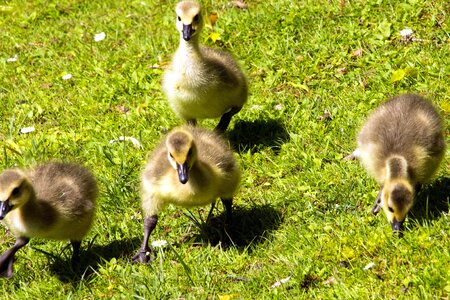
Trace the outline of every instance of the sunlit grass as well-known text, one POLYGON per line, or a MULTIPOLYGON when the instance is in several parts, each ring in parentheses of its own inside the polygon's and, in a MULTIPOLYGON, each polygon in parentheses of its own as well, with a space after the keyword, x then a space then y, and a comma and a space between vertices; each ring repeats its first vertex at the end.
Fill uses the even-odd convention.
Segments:
MULTIPOLYGON (((26 167, 51 159, 71 160, 83 163, 95 173, 101 190, 96 221, 82 248, 82 274, 70 272, 70 249, 65 242, 33 240, 17 253, 14 278, 0 281, 3 298, 32 299, 84 298, 215 299, 228 295, 232 299, 380 299, 448 298, 450 293, 449 157, 448 153, 436 178, 419 196, 420 202, 408 219, 404 239, 393 239, 390 226, 383 215, 373 216, 370 209, 377 192, 376 184, 357 163, 340 160, 355 148, 355 135, 368 113, 390 96, 406 92, 419 93, 429 98, 440 108, 448 135, 450 107, 450 81, 449 14, 447 1, 346 1, 343 7, 339 1, 249 1, 247 11, 231 6, 225 1, 206 1, 207 12, 217 12, 218 20, 213 29, 221 38, 214 43, 205 29, 202 40, 205 44, 231 51, 240 62, 249 79, 250 95, 248 103, 233 119, 227 133, 243 172, 241 187, 234 201, 236 222, 228 232, 223 231, 224 209, 219 203, 210 224, 204 223, 210 207, 186 211, 170 206, 162 212, 151 240, 166 240, 169 245, 156 251, 156 260, 150 265, 131 265, 130 258, 139 248, 143 232, 139 195, 139 175, 147 156, 168 130, 182 123, 171 111, 161 90, 161 74, 178 44, 173 11, 176 2, 125 1, 17 1, 0 4, 0 165, 2 169, 18 166, 26 167), (129 141, 109 143, 122 137, 135 137, 143 147, 136 147, 129 141), (410 38, 401 37, 400 31, 407 27, 414 32, 410 38), (19 130, 32 126, 36 129, 23 135, 19 130), (189 218, 190 214, 201 220, 198 224, 189 218)), ((12 245, 15 237, 1 229, 0 251, 4 251, 12 245)), ((219 120, 206 120, 201 126, 213 128, 219 120)))

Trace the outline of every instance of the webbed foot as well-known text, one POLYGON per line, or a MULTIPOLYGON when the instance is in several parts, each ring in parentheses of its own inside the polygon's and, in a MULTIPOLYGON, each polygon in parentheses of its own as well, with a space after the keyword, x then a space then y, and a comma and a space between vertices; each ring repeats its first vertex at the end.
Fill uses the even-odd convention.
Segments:
POLYGON ((13 255, 11 256, 8 250, 0 256, 0 277, 3 278, 11 278, 13 274, 13 267, 14 257, 13 255))
POLYGON ((372 211, 374 215, 377 215, 381 209, 381 189, 377 196, 375 200, 374 204, 372 208, 372 211))
POLYGON ((3 278, 11 278, 13 275, 13 270, 14 256, 17 251, 24 246, 29 242, 29 238, 23 237, 19 237, 11 248, 4 252, 0 257, 0 277, 3 278))
POLYGON ((140 249, 132 258, 132 262, 135 263, 148 263, 154 260, 154 258, 152 255, 152 251, 149 249, 144 249, 146 250, 140 249))

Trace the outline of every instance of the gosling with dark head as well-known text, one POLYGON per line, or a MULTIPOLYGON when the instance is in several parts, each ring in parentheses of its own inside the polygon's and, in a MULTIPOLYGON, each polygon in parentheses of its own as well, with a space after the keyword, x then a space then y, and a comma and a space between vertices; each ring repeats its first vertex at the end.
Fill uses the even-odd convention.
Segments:
POLYGON ((156 226, 159 212, 168 204, 172 204, 183 207, 204 206, 210 204, 214 205, 216 199, 220 198, 226 210, 228 225, 232 220, 232 200, 240 181, 240 169, 226 141, 213 131, 190 126, 184 126, 171 131, 165 139, 153 152, 142 174, 142 206, 145 218, 144 223, 144 237, 141 248, 132 259, 135 262, 147 263, 150 259, 149 236, 156 226))
POLYGON ((195 125, 197 119, 214 118, 222 117, 215 130, 223 133, 227 128, 233 115, 240 111, 247 99, 248 93, 247 81, 238 64, 229 53, 199 45, 199 39, 204 23, 201 4, 193 1, 181 1, 176 7, 176 26, 180 35, 180 43, 171 63, 163 78, 163 89, 173 110, 177 116, 185 120, 191 125, 195 125))
POLYGON ((437 111, 431 103, 418 95, 406 94, 394 98, 383 104, 372 113, 362 128, 357 139, 358 147, 348 158, 359 158, 369 174, 375 178, 381 188, 373 208, 374 215, 382 208, 391 224, 394 233, 402 233, 404 220, 414 203, 415 196, 422 184, 428 182, 437 169, 445 153, 445 144, 441 119, 437 111))
POLYGON ((72 264, 75 266, 79 259, 79 253, 81 242, 91 226, 95 209, 95 200, 97 196, 97 184, 92 174, 85 168, 75 164, 59 163, 53 162, 37 167, 36 169, 23 171, 18 169, 7 170, 0 174, 0 220, 4 220, 8 228, 17 238, 15 244, 0 256, 0 276, 10 278, 13 274, 13 265, 15 253, 29 242, 30 238, 41 238, 59 240, 70 240, 73 247, 72 264))

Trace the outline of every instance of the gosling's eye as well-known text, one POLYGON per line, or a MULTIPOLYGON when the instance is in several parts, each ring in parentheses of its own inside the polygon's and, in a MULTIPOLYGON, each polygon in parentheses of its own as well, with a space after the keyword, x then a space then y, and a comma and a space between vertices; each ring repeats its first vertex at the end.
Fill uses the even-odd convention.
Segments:
POLYGON ((394 211, 394 209, 393 208, 389 206, 388 209, 392 214, 394 211))
POLYGON ((169 154, 172 159, 173 157, 173 156, 170 152, 169 154))
POLYGON ((195 15, 193 19, 194 21, 198 21, 199 17, 198 13, 197 15, 195 15))
POLYGON ((20 189, 17 187, 13 189, 11 193, 11 196, 15 198, 20 196, 20 189))
POLYGON ((177 16, 178 21, 181 21, 181 17, 179 16, 177 16))

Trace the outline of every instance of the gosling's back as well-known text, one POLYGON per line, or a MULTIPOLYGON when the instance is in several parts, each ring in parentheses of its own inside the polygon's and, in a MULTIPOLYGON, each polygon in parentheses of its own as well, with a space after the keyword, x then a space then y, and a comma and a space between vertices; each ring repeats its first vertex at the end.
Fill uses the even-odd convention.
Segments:
POLYGON ((435 171, 444 153, 445 146, 441 122, 439 115, 431 103, 419 96, 406 94, 392 99, 383 104, 370 116, 360 132, 358 138, 358 146, 361 153, 361 159, 369 171, 379 183, 384 181, 384 174, 380 170, 384 169, 388 159, 394 155, 403 157, 407 160, 409 176, 416 182, 423 183, 429 179, 435 171))
POLYGON ((202 162, 213 165, 216 165, 221 172, 228 174, 232 172, 240 172, 236 162, 229 145, 226 141, 215 132, 196 127, 186 126, 192 134, 196 143, 198 151, 198 156, 199 162, 202 162))

